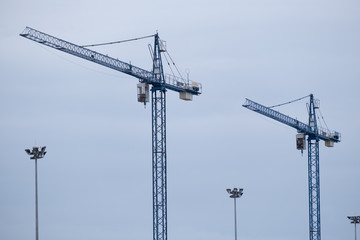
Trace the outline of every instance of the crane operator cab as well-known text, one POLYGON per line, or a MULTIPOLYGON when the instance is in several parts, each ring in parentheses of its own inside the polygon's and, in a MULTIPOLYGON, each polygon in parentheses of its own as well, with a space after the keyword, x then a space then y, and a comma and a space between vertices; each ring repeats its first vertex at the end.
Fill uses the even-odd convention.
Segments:
POLYGON ((137 96, 138 102, 141 102, 145 104, 148 102, 149 102, 149 84, 145 83, 141 83, 137 84, 137 96))
POLYGON ((306 138, 305 134, 301 133, 299 134, 297 134, 296 137, 296 145, 297 149, 302 151, 305 150, 306 150, 306 138))

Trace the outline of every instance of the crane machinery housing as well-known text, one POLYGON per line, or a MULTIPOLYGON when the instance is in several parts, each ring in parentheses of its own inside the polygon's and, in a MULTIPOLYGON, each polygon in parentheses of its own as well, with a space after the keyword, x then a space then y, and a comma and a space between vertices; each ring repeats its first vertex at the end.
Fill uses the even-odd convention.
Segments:
POLYGON ((161 54, 166 52, 165 44, 160 39, 158 33, 148 37, 154 37, 154 46, 152 52, 152 70, 148 71, 132 65, 131 63, 127 63, 81 46, 63 40, 39 31, 29 27, 26 27, 20 36, 55 49, 84 59, 132 76, 139 79, 139 83, 137 86, 137 91, 138 101, 144 103, 149 102, 149 96, 151 90, 152 120, 152 166, 153 200, 153 240, 167 240, 167 164, 166 141, 166 91, 171 90, 179 93, 180 100, 192 101, 192 95, 199 96, 202 92, 202 84, 190 80, 164 73, 161 54))
MULTIPOLYGON (((296 148, 302 151, 306 149, 306 137, 307 135, 308 155, 308 181, 309 203, 309 236, 310 240, 321 240, 320 209, 320 186, 319 169, 320 171, 319 162, 319 141, 324 139, 326 147, 333 147, 335 142, 340 142, 341 133, 329 130, 318 126, 316 117, 317 115, 316 110, 319 109, 319 101, 314 99, 313 94, 309 94, 310 102, 308 106, 308 111, 309 115, 308 120, 308 124, 306 124, 272 109, 272 107, 266 107, 247 98, 243 106, 244 107, 270 118, 297 129, 298 133, 296 136, 296 148)), ((296 101, 301 99, 297 99, 296 101)))

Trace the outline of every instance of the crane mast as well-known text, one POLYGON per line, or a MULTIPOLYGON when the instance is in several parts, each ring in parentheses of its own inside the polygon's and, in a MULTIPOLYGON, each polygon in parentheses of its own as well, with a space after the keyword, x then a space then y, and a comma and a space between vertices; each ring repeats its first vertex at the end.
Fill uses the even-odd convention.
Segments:
POLYGON ((321 240, 321 230, 320 207, 320 180, 319 173, 320 175, 319 158, 319 137, 315 110, 317 107, 314 101, 313 95, 311 93, 310 97, 309 112, 309 125, 314 133, 308 135, 308 180, 309 202, 309 236, 310 240, 321 240))
POLYGON ((158 34, 153 35, 155 40, 154 44, 153 59, 153 67, 152 71, 148 71, 130 64, 86 48, 55 37, 26 26, 20 36, 61 51, 127 74, 139 79, 138 90, 138 101, 145 104, 149 101, 148 97, 149 85, 151 85, 152 117, 152 170, 153 192, 153 240, 167 240, 167 167, 166 138, 166 93, 167 89, 178 92, 180 99, 188 101, 192 100, 192 95, 200 95, 202 90, 202 85, 199 83, 164 73, 161 55, 161 53, 166 51, 160 41, 158 34))
POLYGON ((305 150, 305 144, 302 142, 305 141, 305 135, 307 136, 308 148, 308 180, 309 202, 309 240, 321 240, 320 208, 320 179, 319 175, 320 171, 319 162, 319 141, 324 140, 327 147, 332 147, 334 142, 340 142, 340 133, 334 131, 330 131, 327 129, 319 128, 316 119, 316 109, 319 107, 312 94, 310 94, 309 115, 308 124, 306 124, 272 109, 264 106, 251 100, 247 99, 243 106, 244 107, 268 117, 292 127, 296 129, 299 133, 297 136, 297 148, 301 150, 305 150))
POLYGON ((153 179, 153 240, 167 240, 167 172, 166 133, 166 89, 162 86, 164 83, 164 76, 161 55, 161 49, 158 36, 156 34, 155 37, 153 63, 153 72, 157 83, 153 85, 151 90, 152 102, 152 163, 153 167, 152 171, 153 179))

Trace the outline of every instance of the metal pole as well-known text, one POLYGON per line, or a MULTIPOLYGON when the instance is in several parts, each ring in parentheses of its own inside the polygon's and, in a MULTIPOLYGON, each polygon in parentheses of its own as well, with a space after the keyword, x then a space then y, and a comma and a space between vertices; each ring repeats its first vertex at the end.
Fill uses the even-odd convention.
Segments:
POLYGON ((235 225, 235 240, 237 240, 237 224, 236 209, 236 198, 234 198, 234 211, 235 225))
POLYGON ((357 240, 357 236, 356 225, 356 220, 354 225, 355 227, 355 240, 357 240))
POLYGON ((39 238, 39 233, 38 216, 38 187, 37 170, 37 158, 35 158, 35 208, 36 214, 35 212, 36 220, 35 218, 36 222, 36 240, 40 239, 39 238))
POLYGON ((356 224, 360 223, 360 216, 348 216, 347 218, 351 220, 351 222, 349 223, 354 224, 355 230, 355 240, 357 240, 357 233, 356 224))

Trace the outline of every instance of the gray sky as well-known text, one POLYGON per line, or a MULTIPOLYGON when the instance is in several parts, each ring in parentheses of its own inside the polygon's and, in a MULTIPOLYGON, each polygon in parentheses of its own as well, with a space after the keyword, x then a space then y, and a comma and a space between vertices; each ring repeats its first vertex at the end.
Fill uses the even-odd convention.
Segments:
MULTIPOLYGON (((120 239, 135 240, 152 238, 151 125, 151 108, 136 102, 137 79, 40 45, 19 36, 26 25, 76 44, 85 44, 120 40, 148 35, 158 31, 161 38, 167 41, 168 51, 184 74, 188 69, 191 79, 203 83, 203 94, 190 102, 180 101, 176 92, 167 92, 168 213, 168 239, 173 240, 229 240, 233 239, 233 203, 226 192, 225 188, 244 187, 244 195, 238 202, 238 239, 257 240, 308 239, 307 154, 302 155, 295 147, 296 130, 243 108, 245 97, 266 105, 278 104, 313 93, 321 102, 321 111, 329 128, 341 132, 342 142, 326 149, 322 141, 320 148, 321 206, 322 236, 326 240, 353 239, 354 229, 345 216, 360 215, 360 195, 359 184, 360 162, 357 154, 360 116, 359 108, 360 44, 360 2, 353 0, 311 0, 179 1, 68 1, 15 0, 2 2, 0 9, 0 109, 1 113, 0 124, 0 239, 15 240, 31 239, 35 236, 34 219, 34 162, 29 160, 24 150, 34 145, 47 146, 48 154, 39 161, 39 202, 40 238, 55 240, 102 239, 111 240, 120 239)), ((153 39, 94 49, 146 69, 151 70, 151 59, 147 46, 153 39)), ((279 108, 281 112, 306 122, 306 100, 279 108)))

